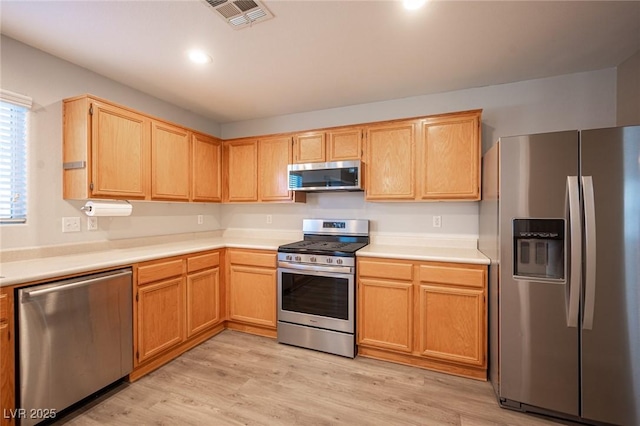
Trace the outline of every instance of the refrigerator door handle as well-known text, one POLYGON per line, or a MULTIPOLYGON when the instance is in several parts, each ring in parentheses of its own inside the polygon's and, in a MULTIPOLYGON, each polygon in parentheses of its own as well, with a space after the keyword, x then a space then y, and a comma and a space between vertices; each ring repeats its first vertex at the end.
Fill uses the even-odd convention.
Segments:
POLYGON ((578 324, 580 287, 582 257, 582 239, 580 209, 579 191, 578 180, 577 176, 567 176, 567 199, 566 208, 568 208, 570 239, 571 246, 570 251, 569 290, 565 293, 567 322, 567 326, 577 328, 578 324))
POLYGON ((582 176, 584 206, 585 228, 585 291, 584 308, 583 329, 590 331, 593 327, 595 304, 596 276, 596 234, 595 205, 593 181, 592 176, 582 176))

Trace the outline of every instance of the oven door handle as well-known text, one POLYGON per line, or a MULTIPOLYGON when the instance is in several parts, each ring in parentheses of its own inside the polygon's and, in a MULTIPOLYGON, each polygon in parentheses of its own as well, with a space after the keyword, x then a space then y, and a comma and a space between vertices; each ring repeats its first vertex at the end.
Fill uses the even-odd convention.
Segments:
POLYGON ((279 261, 278 266, 282 268, 286 268, 290 270, 297 271, 295 270, 303 271, 307 271, 323 273, 324 272, 330 273, 351 274, 353 273, 353 268, 348 266, 331 266, 321 265, 323 266, 308 265, 279 261))

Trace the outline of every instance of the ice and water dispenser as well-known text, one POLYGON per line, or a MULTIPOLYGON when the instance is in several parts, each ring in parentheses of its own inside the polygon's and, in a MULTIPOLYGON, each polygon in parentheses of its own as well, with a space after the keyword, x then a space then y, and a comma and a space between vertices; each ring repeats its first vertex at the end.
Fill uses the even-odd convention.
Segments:
POLYGON ((518 278, 560 281, 565 280, 565 219, 513 219, 514 269, 514 276, 518 278))

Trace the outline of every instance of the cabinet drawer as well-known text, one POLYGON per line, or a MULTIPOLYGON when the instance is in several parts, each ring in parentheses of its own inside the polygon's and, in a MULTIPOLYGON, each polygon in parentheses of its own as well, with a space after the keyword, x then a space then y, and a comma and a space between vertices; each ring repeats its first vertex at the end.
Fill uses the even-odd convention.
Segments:
POLYGON ((229 253, 229 260, 230 264, 239 264, 257 266, 272 268, 276 268, 276 253, 271 252, 261 253, 242 251, 237 251, 231 250, 229 253))
POLYGON ((8 320, 8 299, 7 294, 0 294, 0 322, 4 322, 8 320))
POLYGON ((214 267, 219 265, 219 253, 209 253, 201 255, 194 256, 187 259, 187 272, 190 273, 200 270, 214 267))
POLYGON ((152 282, 167 278, 183 275, 183 259, 178 259, 149 265, 138 266, 138 285, 152 282))
POLYGON ((485 271, 482 269, 472 269, 457 267, 438 266, 426 265, 421 265, 419 269, 419 278, 421 282, 437 283, 462 286, 478 288, 483 288, 485 280, 485 271))
POLYGON ((413 280, 413 269, 412 264, 381 261, 370 261, 362 260, 358 262, 358 274, 361 276, 365 276, 401 280, 413 280))

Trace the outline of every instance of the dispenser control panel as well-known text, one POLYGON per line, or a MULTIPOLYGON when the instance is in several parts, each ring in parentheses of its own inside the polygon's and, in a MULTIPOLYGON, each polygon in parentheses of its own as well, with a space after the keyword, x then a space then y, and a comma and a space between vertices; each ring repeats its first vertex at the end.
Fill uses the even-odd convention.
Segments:
POLYGON ((514 277, 521 278, 561 281, 565 280, 565 270, 566 266, 565 255, 565 219, 513 219, 513 231, 514 257, 513 261, 514 271, 514 277))

